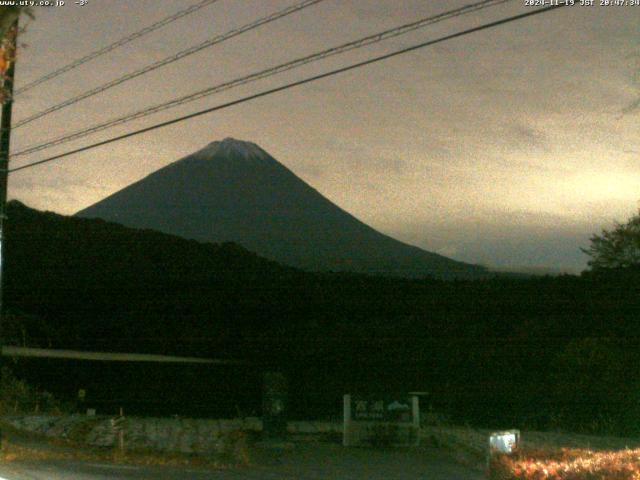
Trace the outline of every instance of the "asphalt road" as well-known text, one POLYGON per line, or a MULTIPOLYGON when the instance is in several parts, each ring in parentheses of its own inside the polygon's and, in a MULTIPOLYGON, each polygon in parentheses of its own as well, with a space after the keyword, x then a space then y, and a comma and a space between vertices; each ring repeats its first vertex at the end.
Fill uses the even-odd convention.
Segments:
POLYGON ((386 451, 352 448, 346 449, 336 444, 298 444, 291 450, 266 452, 255 466, 214 470, 201 470, 190 468, 149 467, 116 465, 58 460, 40 461, 16 461, 0 465, 0 478, 7 480, 104 480, 111 479, 134 480, 254 480, 262 479, 307 480, 333 479, 344 480, 478 480, 485 478, 481 473, 472 471, 451 461, 439 450, 425 448, 409 450, 396 450, 386 451))

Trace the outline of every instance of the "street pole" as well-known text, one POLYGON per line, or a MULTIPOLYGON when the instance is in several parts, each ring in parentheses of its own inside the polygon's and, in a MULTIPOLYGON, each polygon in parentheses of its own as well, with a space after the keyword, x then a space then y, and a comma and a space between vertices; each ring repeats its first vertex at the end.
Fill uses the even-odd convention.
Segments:
MULTIPOLYGON (((4 266, 4 253, 5 249, 4 224, 7 200, 9 156, 13 97, 13 89, 15 70, 18 27, 17 17, 10 30, 7 31, 8 40, 5 46, 5 56, 10 59, 9 67, 6 72, 3 84, 4 88, 4 101, 2 105, 0 127, 0 352, 4 342, 3 330, 4 324, 3 302, 4 266)), ((0 353, 0 394, 3 393, 2 376, 2 369, 4 362, 0 353)), ((0 441, 2 441, 2 434, 0 430, 0 441)))

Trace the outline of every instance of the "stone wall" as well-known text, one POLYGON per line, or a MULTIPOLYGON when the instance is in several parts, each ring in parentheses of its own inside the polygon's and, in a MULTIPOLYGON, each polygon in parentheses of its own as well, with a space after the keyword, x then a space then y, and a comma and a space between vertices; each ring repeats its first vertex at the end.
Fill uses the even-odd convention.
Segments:
MULTIPOLYGON (((263 429, 260 418, 228 419, 150 418, 127 417, 125 424, 125 446, 131 449, 146 449, 170 452, 195 453, 212 453, 224 450, 228 436, 236 431, 259 432, 263 429)), ((18 429, 40 433, 49 437, 69 439, 92 446, 113 447, 118 441, 111 422, 112 417, 100 416, 70 415, 72 416, 26 416, 4 417, 3 420, 18 429)), ((316 422, 289 422, 288 431, 292 434, 342 433, 342 423, 316 422)))

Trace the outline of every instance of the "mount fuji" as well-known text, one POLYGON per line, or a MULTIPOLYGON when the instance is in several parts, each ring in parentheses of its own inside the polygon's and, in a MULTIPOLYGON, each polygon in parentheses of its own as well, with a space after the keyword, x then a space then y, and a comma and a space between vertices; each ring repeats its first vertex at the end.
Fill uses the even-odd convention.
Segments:
POLYGON ((456 261, 398 241, 373 229, 328 200, 254 143, 227 138, 210 144, 202 149, 157 171, 77 213, 78 217, 99 218, 136 228, 152 229, 204 242, 235 242, 264 257, 281 263, 311 271, 345 271, 406 277, 470 278, 487 275, 483 267, 456 261))

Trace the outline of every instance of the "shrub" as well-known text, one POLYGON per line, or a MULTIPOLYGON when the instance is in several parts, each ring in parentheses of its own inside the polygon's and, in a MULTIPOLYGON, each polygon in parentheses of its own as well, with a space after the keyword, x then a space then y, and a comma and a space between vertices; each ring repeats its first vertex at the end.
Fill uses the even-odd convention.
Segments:
POLYGON ((47 391, 40 391, 26 383, 26 382, 15 377, 9 368, 5 367, 1 370, 0 407, 0 415, 36 413, 61 414, 65 407, 47 391))
POLYGON ((245 465, 250 462, 249 447, 249 441, 248 434, 241 430, 236 430, 223 434, 220 439, 220 445, 218 453, 219 460, 223 463, 241 465, 245 465))
POLYGON ((489 465, 489 479, 494 480, 594 480, 598 479, 617 480, 636 480, 640 478, 640 449, 596 452, 582 449, 560 449, 556 450, 521 450, 511 455, 497 455, 492 458, 489 465))

